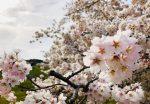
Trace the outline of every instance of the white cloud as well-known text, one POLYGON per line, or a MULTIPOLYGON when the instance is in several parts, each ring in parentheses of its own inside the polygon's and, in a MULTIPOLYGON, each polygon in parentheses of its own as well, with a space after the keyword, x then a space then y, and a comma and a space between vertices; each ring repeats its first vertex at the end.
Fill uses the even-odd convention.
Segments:
POLYGON ((2 12, 8 9, 8 8, 12 8, 13 7, 17 5, 15 4, 17 4, 19 0, 0 0, 1 4, 0 2, 0 12, 2 12))
MULTIPOLYGON (((0 13, 0 55, 2 55, 4 51, 10 51, 14 49, 19 48, 22 50, 22 56, 27 59, 30 58, 42 58, 42 55, 41 50, 48 50, 50 46, 50 44, 52 43, 45 39, 43 44, 30 44, 29 42, 31 39, 35 31, 40 29, 48 27, 52 22, 53 19, 59 19, 63 17, 64 11, 62 8, 65 7, 66 1, 67 0, 15 0, 16 2, 15 3, 17 4, 11 4, 13 5, 9 7, 8 4, 5 9, 1 12, 0 13)), ((0 7, 4 3, 6 6, 6 2, 13 2, 14 0, 6 0, 5 2, 1 2, 3 0, 0 0, 1 3, 0 7)))

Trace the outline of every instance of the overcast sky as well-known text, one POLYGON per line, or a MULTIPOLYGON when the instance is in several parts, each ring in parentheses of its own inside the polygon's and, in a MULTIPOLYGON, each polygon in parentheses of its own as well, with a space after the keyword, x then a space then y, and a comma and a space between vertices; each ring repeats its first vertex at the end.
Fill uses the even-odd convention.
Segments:
POLYGON ((10 52, 15 49, 19 49, 18 48, 22 50, 21 53, 22 57, 26 59, 35 58, 43 58, 43 53, 40 51, 44 50, 48 50, 51 44, 49 41, 45 40, 44 41, 42 44, 35 43, 31 44, 29 42, 34 34, 35 31, 49 27, 52 22, 53 19, 55 19, 59 20, 65 13, 66 12, 62 9, 65 7, 66 3, 67 0, 0 0, 0 55, 1 57, 5 50, 5 52, 10 52))
MULTIPOLYGON (((45 51, 49 49, 51 45, 51 42, 45 39, 44 39, 42 44, 35 43, 31 44, 30 45, 29 41, 32 40, 32 36, 33 36, 35 31, 49 27, 53 20, 53 19, 60 20, 65 13, 65 12, 63 8, 65 8, 66 2, 69 0, 0 0, 0 55, 1 57, 4 53, 5 52, 10 52, 14 50, 15 49, 21 49, 21 56, 26 59, 37 58, 41 59, 42 57, 43 59, 43 53, 40 51, 45 51)), ((127 0, 129 1, 131 0, 127 0)))

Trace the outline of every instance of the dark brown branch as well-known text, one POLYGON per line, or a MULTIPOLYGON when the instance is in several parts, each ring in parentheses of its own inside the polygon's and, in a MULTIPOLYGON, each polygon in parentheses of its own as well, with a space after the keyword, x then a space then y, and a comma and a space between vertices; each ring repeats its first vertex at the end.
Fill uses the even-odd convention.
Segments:
POLYGON ((95 81, 99 79, 97 78, 94 79, 90 81, 86 84, 84 90, 83 88, 83 92, 87 92, 89 89, 89 85, 95 81))
POLYGON ((27 79, 30 80, 32 84, 36 86, 37 87, 39 88, 36 90, 44 89, 56 86, 57 85, 68 86, 64 84, 56 84, 48 86, 42 87, 37 84, 30 78, 27 79))
POLYGON ((54 76, 54 77, 59 79, 65 82, 69 85, 75 89, 80 88, 78 89, 82 88, 83 90, 83 92, 87 92, 88 90, 89 85, 94 82, 94 81, 98 79, 99 78, 96 78, 90 81, 85 85, 82 84, 78 85, 70 81, 70 80, 58 73, 53 70, 52 69, 49 73, 49 76, 54 76))
POLYGON ((66 78, 69 79, 81 72, 85 70, 85 69, 89 67, 83 67, 83 68, 74 73, 73 73, 66 78))
POLYGON ((40 88, 43 89, 44 89, 57 86, 58 85, 63 86, 67 86, 69 85, 61 84, 56 84, 52 85, 43 87, 40 88))
POLYGON ((65 82, 69 85, 75 89, 79 88, 77 87, 79 86, 75 84, 65 77, 58 73, 53 70, 52 69, 49 73, 50 76, 53 76, 65 82))
POLYGON ((57 86, 57 85, 66 86, 68 85, 62 84, 56 84, 52 85, 43 87, 37 88, 36 89, 23 86, 20 85, 19 87, 27 91, 35 91, 43 89, 46 89, 57 86))

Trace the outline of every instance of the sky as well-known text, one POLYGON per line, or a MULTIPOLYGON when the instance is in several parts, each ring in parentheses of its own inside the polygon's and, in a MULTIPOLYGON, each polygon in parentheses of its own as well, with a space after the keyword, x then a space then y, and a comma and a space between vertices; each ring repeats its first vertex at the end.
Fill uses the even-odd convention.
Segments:
POLYGON ((39 59, 43 59, 43 52, 40 51, 48 51, 50 47, 52 42, 46 39, 44 39, 42 44, 36 43, 34 43, 30 44, 29 41, 33 39, 32 36, 33 36, 35 31, 37 31, 41 29, 44 29, 50 26, 53 20, 53 19, 60 20, 65 13, 65 11, 63 8, 65 7, 66 3, 67 0, 0 0, 0 56, 2 56, 6 51, 7 53, 11 52, 16 49, 20 49, 21 51, 21 57, 25 59, 32 59, 34 58, 39 59))
MULTIPOLYGON (((60 20, 63 16, 65 14, 65 10, 62 8, 65 8, 65 6, 68 0, 0 0, 0 58, 4 53, 4 52, 8 53, 11 52, 16 49, 20 49, 21 51, 21 57, 25 59, 43 59, 44 57, 43 58, 44 53, 41 51, 48 51, 52 43, 52 41, 51 40, 43 39, 43 43, 42 44, 36 43, 30 44, 29 41, 33 39, 32 36, 33 36, 35 31, 37 31, 41 29, 44 29, 50 26, 53 20, 53 19, 60 20)), ((131 0, 127 0, 128 3, 131 0)))

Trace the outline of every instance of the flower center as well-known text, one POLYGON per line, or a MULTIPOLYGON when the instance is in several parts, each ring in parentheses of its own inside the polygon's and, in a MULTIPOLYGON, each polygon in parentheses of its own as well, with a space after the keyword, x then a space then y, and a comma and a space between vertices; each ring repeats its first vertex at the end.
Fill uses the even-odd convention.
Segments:
POLYGON ((99 64, 101 60, 97 58, 93 59, 93 64, 99 64))
POLYGON ((131 52, 132 48, 130 45, 126 50, 127 53, 131 52))
POLYGON ((120 42, 116 41, 113 41, 113 45, 112 46, 116 48, 120 47, 120 42))
POLYGON ((104 54, 105 52, 105 48, 100 48, 99 51, 100 54, 104 54))

